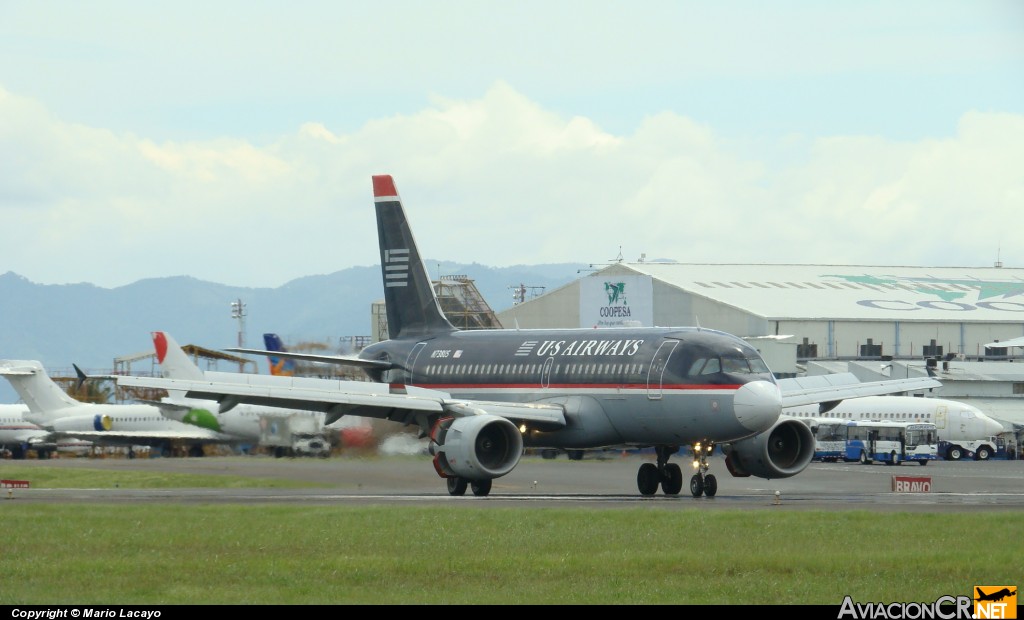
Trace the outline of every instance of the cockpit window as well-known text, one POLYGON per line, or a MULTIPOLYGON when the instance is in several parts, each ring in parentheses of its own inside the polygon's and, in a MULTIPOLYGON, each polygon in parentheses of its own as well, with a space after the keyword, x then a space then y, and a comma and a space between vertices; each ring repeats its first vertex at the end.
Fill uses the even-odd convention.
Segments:
POLYGON ((770 372, 766 365, 760 357, 722 357, 722 363, 724 372, 732 374, 757 374, 770 372))
POLYGON ((694 361, 689 370, 688 376, 696 376, 714 374, 721 371, 721 366, 718 357, 713 357, 711 358, 700 358, 694 361))

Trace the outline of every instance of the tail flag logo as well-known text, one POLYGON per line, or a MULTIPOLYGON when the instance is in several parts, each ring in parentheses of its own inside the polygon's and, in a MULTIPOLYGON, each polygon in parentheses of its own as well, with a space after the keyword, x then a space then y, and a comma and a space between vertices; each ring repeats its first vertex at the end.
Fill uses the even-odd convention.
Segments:
POLYGON ((408 285, 409 265, 409 249, 389 249, 384 252, 386 279, 386 287, 404 287, 408 285))

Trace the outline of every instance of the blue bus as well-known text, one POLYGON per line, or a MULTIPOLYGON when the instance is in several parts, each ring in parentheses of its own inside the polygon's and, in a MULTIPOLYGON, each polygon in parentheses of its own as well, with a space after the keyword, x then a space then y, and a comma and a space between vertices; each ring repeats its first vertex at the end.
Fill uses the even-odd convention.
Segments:
POLYGON ((870 464, 877 461, 890 465, 896 465, 906 461, 915 461, 921 465, 926 465, 929 461, 938 459, 939 455, 936 424, 930 423, 919 423, 884 421, 867 421, 860 420, 846 422, 845 461, 858 461, 862 464, 870 464))

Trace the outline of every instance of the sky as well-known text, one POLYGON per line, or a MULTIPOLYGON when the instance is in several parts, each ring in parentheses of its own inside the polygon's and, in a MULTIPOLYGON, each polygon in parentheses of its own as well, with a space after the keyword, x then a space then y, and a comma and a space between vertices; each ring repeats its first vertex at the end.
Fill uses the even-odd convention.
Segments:
POLYGON ((519 0, 245 1, 0 0, 0 273, 11 271, 41 284, 90 283, 113 289, 146 278, 184 275, 238 287, 277 287, 295 278, 379 263, 370 176, 392 174, 424 259, 495 266, 650 260, 702 263, 930 266, 1024 267, 1024 3, 1015 0, 814 2, 810 1, 519 0))

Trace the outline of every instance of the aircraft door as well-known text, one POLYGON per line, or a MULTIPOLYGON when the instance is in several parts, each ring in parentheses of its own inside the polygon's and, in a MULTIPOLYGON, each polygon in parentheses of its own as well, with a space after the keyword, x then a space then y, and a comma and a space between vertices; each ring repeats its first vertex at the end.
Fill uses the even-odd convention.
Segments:
POLYGON ((653 358, 649 368, 647 387, 648 399, 655 400, 661 399, 662 395, 663 375, 669 359, 679 342, 675 340, 667 340, 660 345, 653 358))
POLYGON ((418 356, 426 346, 426 342, 418 342, 413 348, 407 357, 406 364, 406 373, 403 381, 401 382, 408 384, 413 383, 415 375, 415 366, 418 356))
POLYGON ((548 357, 545 361, 542 368, 541 381, 541 388, 548 388, 550 384, 550 377, 552 368, 554 361, 554 357, 548 357))
POLYGON ((947 407, 943 406, 939 406, 936 410, 935 415, 935 424, 937 429, 945 429, 947 425, 947 420, 948 414, 947 407))

